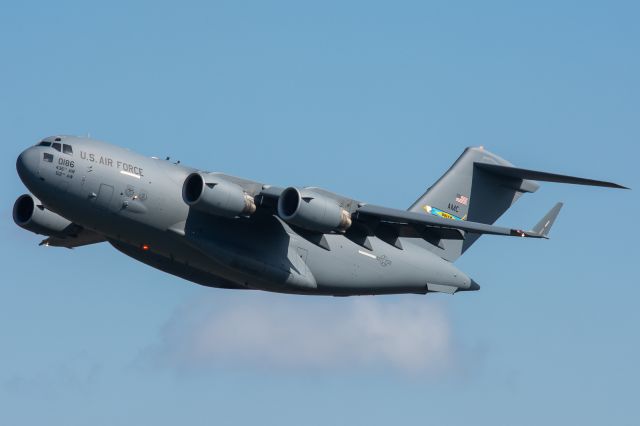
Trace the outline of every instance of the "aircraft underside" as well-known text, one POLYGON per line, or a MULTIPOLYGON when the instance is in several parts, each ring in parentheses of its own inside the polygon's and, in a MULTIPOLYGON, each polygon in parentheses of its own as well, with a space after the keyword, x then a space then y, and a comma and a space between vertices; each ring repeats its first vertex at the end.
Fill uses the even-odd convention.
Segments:
POLYGON ((615 188, 625 188, 614 183, 519 168, 481 147, 468 147, 445 174, 406 210, 373 205, 315 187, 278 187, 221 173, 198 170, 156 158, 149 158, 116 146, 87 138, 52 135, 19 155, 16 166, 19 176, 32 193, 20 196, 14 205, 13 218, 20 227, 47 237, 41 244, 71 248, 107 241, 123 253, 152 267, 205 286, 234 289, 252 289, 286 293, 346 296, 351 295, 442 292, 449 293, 479 289, 479 285, 452 264, 483 234, 532 238, 546 238, 562 206, 559 202, 530 230, 494 226, 494 222, 524 194, 535 192, 539 187, 536 180, 615 188))

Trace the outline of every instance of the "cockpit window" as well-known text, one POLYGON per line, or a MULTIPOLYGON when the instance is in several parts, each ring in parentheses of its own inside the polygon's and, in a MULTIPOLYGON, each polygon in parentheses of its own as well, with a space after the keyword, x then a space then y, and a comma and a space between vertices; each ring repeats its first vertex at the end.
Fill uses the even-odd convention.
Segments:
POLYGON ((45 141, 41 141, 38 145, 38 146, 42 146, 47 147, 51 146, 51 142, 45 141))
POLYGON ((72 148, 71 146, 67 144, 63 144, 63 153, 71 155, 73 154, 72 148))
POLYGON ((59 143, 53 143, 52 145, 53 149, 54 149, 60 152, 61 150, 61 144, 59 143))

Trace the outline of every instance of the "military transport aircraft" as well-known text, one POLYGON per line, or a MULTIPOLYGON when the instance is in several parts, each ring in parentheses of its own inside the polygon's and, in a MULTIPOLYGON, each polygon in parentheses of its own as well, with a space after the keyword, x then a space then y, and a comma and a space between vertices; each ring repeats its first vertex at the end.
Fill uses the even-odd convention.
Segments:
POLYGON ((128 256, 168 273, 205 286, 235 289, 255 289, 294 294, 342 296, 405 293, 454 292, 480 289, 479 285, 452 264, 483 234, 545 239, 562 206, 559 202, 529 231, 492 225, 522 194, 536 191, 539 186, 535 180, 617 188, 625 188, 613 183, 518 168, 481 147, 467 148, 446 173, 405 211, 368 204, 315 187, 278 187, 220 173, 198 170, 157 158, 148 158, 122 148, 92 139, 69 136, 52 136, 25 150, 17 159, 17 173, 31 193, 20 196, 13 207, 13 218, 20 227, 48 237, 40 244, 72 248, 106 241, 128 256))

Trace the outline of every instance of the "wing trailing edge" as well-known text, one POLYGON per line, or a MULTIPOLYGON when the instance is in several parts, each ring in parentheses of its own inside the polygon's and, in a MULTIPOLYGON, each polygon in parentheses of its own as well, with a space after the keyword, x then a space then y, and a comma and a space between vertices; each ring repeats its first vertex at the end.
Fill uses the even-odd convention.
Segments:
POLYGON ((366 204, 360 207, 354 214, 358 220, 373 220, 382 221, 394 224, 399 224, 423 226, 428 228, 445 229, 454 229, 470 233, 525 237, 534 238, 545 238, 543 235, 535 232, 497 226, 476 222, 447 219, 432 215, 426 215, 414 212, 400 210, 379 206, 366 204))

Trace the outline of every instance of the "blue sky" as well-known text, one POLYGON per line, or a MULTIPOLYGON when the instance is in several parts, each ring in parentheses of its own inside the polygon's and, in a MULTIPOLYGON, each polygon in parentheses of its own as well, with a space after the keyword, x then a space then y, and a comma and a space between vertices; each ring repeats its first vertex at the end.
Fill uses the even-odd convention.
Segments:
POLYGON ((639 424, 636 406, 640 354, 637 228, 640 124, 640 9, 636 2, 320 2, 21 2, 5 4, 0 15, 0 130, 3 137, 0 256, 4 277, 0 286, 0 424, 156 424, 424 424, 639 424), (529 227, 559 199, 567 203, 547 242, 484 236, 457 264, 483 286, 481 291, 467 294, 336 299, 299 297, 202 288, 137 263, 104 244, 73 250, 38 248, 39 237, 15 227, 10 217, 14 199, 25 191, 15 172, 15 156, 43 136, 61 134, 90 135, 152 156, 171 156, 193 166, 235 174, 279 185, 315 185, 376 204, 407 208, 470 145, 483 145, 520 166, 610 180, 635 188, 627 191, 544 184, 538 193, 523 198, 498 223, 529 227))

